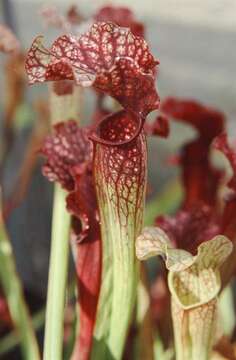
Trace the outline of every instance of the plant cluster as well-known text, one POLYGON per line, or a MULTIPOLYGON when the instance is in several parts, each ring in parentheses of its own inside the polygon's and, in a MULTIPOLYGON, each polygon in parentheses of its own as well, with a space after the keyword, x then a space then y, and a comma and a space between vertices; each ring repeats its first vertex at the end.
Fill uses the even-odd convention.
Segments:
MULTIPOLYGON (((25 57, 25 67, 29 84, 49 82, 49 110, 44 112, 47 124, 34 142, 45 159, 41 171, 48 180, 55 183, 50 264, 45 329, 44 360, 68 358, 84 360, 93 359, 172 359, 183 360, 234 359, 236 355, 233 333, 234 327, 222 326, 229 306, 221 306, 223 296, 228 290, 230 302, 230 282, 236 272, 235 253, 236 223, 236 152, 227 139, 225 117, 221 112, 192 100, 172 97, 160 100, 156 85, 159 62, 153 55, 144 37, 144 27, 128 8, 115 8, 107 6, 95 14, 92 19, 85 20, 73 6, 64 17, 53 8, 44 8, 42 12, 47 23, 60 29, 65 33, 56 38, 50 47, 44 47, 42 35, 35 38, 25 57), (173 121, 191 125, 196 131, 195 138, 183 145, 180 154, 174 159, 181 172, 182 199, 177 205, 168 190, 166 196, 176 211, 161 208, 161 195, 154 205, 155 219, 151 226, 145 226, 145 213, 150 205, 146 202, 148 181, 147 140, 148 136, 168 137, 173 121), (73 320, 66 324, 64 314, 68 264, 69 243, 74 261, 77 309, 73 308, 73 320), (86 126, 81 126, 81 92, 86 87, 92 87, 96 98, 96 108, 93 116, 86 126), (231 176, 212 163, 212 153, 216 150, 224 155, 232 169, 231 176), (145 261, 152 257, 157 257, 150 262, 152 282, 145 261), (146 117, 155 110, 155 119, 151 124, 146 117), (106 106, 112 98, 112 107, 106 106), (68 351, 63 353, 63 344, 68 351)), ((40 358, 27 309, 22 305, 25 312, 24 324, 31 329, 27 340, 22 336, 25 357, 36 360, 40 358)), ((19 44, 9 30, 0 28, 4 36, 0 44, 1 51, 19 51, 19 44)), ((8 316, 4 321, 11 319, 21 333, 20 321, 17 317, 6 286, 3 281, 3 291, 6 295, 8 316)), ((0 235, 7 242, 5 229, 0 235)))

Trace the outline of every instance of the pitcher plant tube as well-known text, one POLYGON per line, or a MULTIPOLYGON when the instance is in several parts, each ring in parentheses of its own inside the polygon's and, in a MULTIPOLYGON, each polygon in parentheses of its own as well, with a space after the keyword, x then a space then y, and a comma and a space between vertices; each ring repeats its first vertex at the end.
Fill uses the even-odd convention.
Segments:
POLYGON ((127 28, 123 28, 110 22, 97 22, 84 34, 79 36, 65 35, 58 38, 48 50, 42 45, 42 37, 37 37, 27 55, 26 66, 30 85, 37 82, 69 80, 80 86, 91 86, 98 91, 115 99, 123 109, 106 117, 94 126, 79 128, 74 119, 66 123, 59 123, 54 128, 54 133, 46 141, 42 151, 47 160, 42 172, 52 181, 58 181, 68 191, 67 206, 72 215, 72 241, 77 273, 80 310, 80 323, 79 336, 74 351, 74 359, 88 359, 90 355, 95 358, 99 353, 114 359, 121 359, 135 304, 138 276, 138 265, 135 255, 135 240, 142 228, 147 176, 147 157, 145 133, 143 127, 148 113, 159 108, 159 98, 155 86, 155 69, 158 62, 152 55, 145 40, 135 35, 127 28))
MULTIPOLYGON (((183 246, 183 240, 189 251, 196 251, 197 246, 201 243, 204 232, 209 240, 211 235, 223 234, 235 244, 236 228, 234 219, 236 213, 235 200, 236 188, 235 184, 236 174, 236 151, 234 146, 230 146, 225 127, 226 121, 225 117, 222 112, 192 100, 175 98, 167 98, 162 103, 161 107, 164 114, 176 121, 181 121, 194 127, 198 133, 197 137, 183 146, 182 150, 179 157, 179 162, 184 190, 184 195, 183 202, 175 218, 161 216, 156 220, 156 224, 166 231, 173 241, 178 246, 183 246), (211 153, 216 150, 220 151, 228 161, 231 168, 232 174, 230 181, 225 182, 226 172, 212 164, 212 160, 211 153), (185 228, 185 237, 178 236, 185 228), (201 236, 199 229, 201 224, 202 229, 201 236), (222 196, 222 189, 224 192, 222 196)), ((235 245, 229 259, 222 267, 222 280, 224 286, 228 283, 235 270, 235 245)))
POLYGON ((168 273, 168 284, 171 295, 172 315, 175 341, 176 359, 209 359, 212 355, 213 347, 221 335, 217 329, 218 316, 217 303, 222 286, 226 285, 235 270, 235 189, 236 151, 229 145, 224 128, 225 120, 223 114, 216 110, 202 105, 191 100, 185 100, 174 98, 170 98, 163 101, 161 108, 166 115, 178 121, 184 121, 194 126, 198 131, 197 138, 184 145, 179 158, 182 174, 181 174, 185 192, 180 209, 172 216, 158 216, 156 220, 156 227, 144 228, 136 243, 136 253, 140 261, 159 254, 164 259, 168 273), (225 173, 214 166, 211 162, 210 152, 214 150, 219 150, 226 156, 232 168, 232 177, 226 184, 226 196, 222 196, 221 188, 224 184, 225 173))
POLYGON ((144 228, 142 234, 137 238, 136 249, 137 256, 140 260, 144 260, 152 256, 158 255, 162 256, 169 271, 168 276, 168 283, 171 296, 172 317, 174 330, 176 360, 193 360, 202 359, 206 360, 210 358, 213 346, 216 340, 217 310, 217 296, 221 288, 220 272, 219 268, 227 258, 232 250, 232 243, 226 237, 219 235, 211 239, 200 244, 195 256, 183 249, 174 249, 168 236, 161 228, 154 227, 152 228, 144 228))

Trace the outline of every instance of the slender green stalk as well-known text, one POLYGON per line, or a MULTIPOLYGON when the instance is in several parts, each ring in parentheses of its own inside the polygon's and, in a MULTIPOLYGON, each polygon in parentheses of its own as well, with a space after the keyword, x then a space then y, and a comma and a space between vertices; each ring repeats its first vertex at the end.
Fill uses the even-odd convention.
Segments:
POLYGON ((62 359, 63 343, 63 331, 64 313, 65 299, 66 285, 68 270, 69 237, 70 221, 70 216, 65 207, 65 193, 58 184, 55 188, 53 212, 52 228, 51 249, 48 287, 46 314, 45 339, 44 342, 44 360, 58 360, 62 359))
POLYGON ((133 228, 131 224, 128 224, 127 228, 121 227, 118 222, 115 222, 115 215, 114 218, 113 228, 111 232, 111 238, 113 245, 113 295, 111 320, 108 344, 112 355, 116 359, 121 359, 128 331, 130 321, 135 304, 138 278, 138 263, 135 258, 134 249, 134 238, 137 233, 134 226, 133 228))
MULTIPOLYGON (((11 332, 1 339, 0 344, 0 356, 10 351, 16 346, 19 344, 20 340, 18 336, 16 331, 13 331, 11 332)), ((37 330, 44 326, 45 318, 45 310, 44 308, 38 312, 33 316, 32 321, 33 326, 35 330, 37 330)))
MULTIPOLYGON (((98 305, 97 311, 96 322, 94 332, 94 337, 92 349, 91 360, 102 359, 109 358, 110 356, 107 343, 110 325, 110 320, 112 301, 113 284, 112 281, 113 270, 112 255, 112 248, 109 240, 110 234, 109 230, 111 227, 109 215, 109 211, 107 206, 102 207, 100 202, 100 211, 103 216, 103 221, 101 222, 102 246, 102 277, 101 286, 98 305)), ((98 197, 101 198, 103 193, 101 187, 97 187, 98 197)))
POLYGON ((151 312, 150 303, 150 288, 148 283, 148 279, 146 270, 145 266, 142 262, 140 265, 140 280, 138 286, 137 296, 136 317, 136 322, 138 330, 137 338, 136 355, 135 359, 145 359, 154 360, 154 349, 153 328, 151 312))
MULTIPOLYGON (((13 348, 19 344, 20 340, 18 336, 17 337, 17 332, 14 330, 9 333, 2 338, 1 337, 0 344, 0 356, 12 350, 12 348, 13 348)), ((38 329, 42 328, 45 323, 45 312, 46 314, 45 308, 40 309, 37 313, 33 315, 32 320, 33 327, 35 331, 40 330, 38 329)), ((72 300, 74 298, 75 280, 69 285, 69 287, 67 293, 68 301, 72 300)))
POLYGON ((14 260, 12 248, 0 213, 0 273, 1 283, 8 305, 12 320, 20 340, 20 344, 24 360, 36 360, 40 359, 40 356, 37 342, 31 321, 29 312, 25 302, 21 283, 18 276, 14 260))
MULTIPOLYGON (((63 334, 64 312, 66 285, 68 270, 69 239, 70 221, 70 216, 65 207, 65 193, 57 183, 54 188, 54 200, 53 211, 52 230, 49 275, 46 314, 45 336, 44 345, 44 360, 58 360, 62 359, 63 353, 63 334)), ((73 86, 71 92, 59 95, 55 90, 56 83, 52 83, 49 87, 50 113, 50 121, 52 126, 61 121, 66 121, 72 118, 77 119, 80 107, 80 101, 77 100, 80 96, 80 89, 73 86)), ((66 87, 66 81, 60 85, 66 87)))

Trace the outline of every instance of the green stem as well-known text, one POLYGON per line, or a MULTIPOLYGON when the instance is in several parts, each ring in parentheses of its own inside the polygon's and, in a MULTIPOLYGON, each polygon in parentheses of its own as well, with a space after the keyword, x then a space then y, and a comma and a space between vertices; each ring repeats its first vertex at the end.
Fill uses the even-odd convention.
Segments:
POLYGON ((55 188, 53 212, 52 229, 51 249, 49 273, 48 290, 47 299, 45 332, 44 349, 44 360, 58 360, 62 359, 63 345, 63 331, 64 315, 65 297, 68 268, 69 238, 70 220, 70 216, 65 207, 65 193, 58 184, 55 188))
POLYGON ((113 228, 111 232, 111 238, 113 245, 113 285, 114 283, 113 293, 112 310, 109 336, 108 343, 109 348, 114 359, 121 359, 122 357, 123 351, 131 317, 133 312, 136 298, 137 283, 138 275, 138 264, 135 258, 134 249, 134 243, 136 231, 129 223, 126 229, 114 220, 118 217, 114 216, 113 228))
POLYGON ((154 360, 154 349, 153 332, 153 328, 150 304, 150 288, 148 282, 147 272, 144 263, 140 263, 140 280, 138 286, 137 296, 136 319, 136 325, 138 329, 137 339, 136 354, 136 358, 142 360, 140 359, 145 359, 154 360))
MULTIPOLYGON (((106 205, 98 202, 99 206, 100 213, 102 217, 101 225, 102 245, 102 278, 99 299, 97 311, 96 322, 94 332, 94 338, 91 357, 91 360, 109 358, 110 356, 107 343, 110 325, 110 318, 112 302, 112 294, 113 288, 112 279, 113 271, 112 254, 112 250, 110 242, 110 234, 109 230, 111 227, 109 215, 109 211, 106 205)), ((102 188, 98 186, 97 189, 97 194, 99 199, 102 199, 102 188)))
POLYGON ((24 360, 36 360, 40 359, 40 355, 37 342, 31 321, 29 312, 25 302, 21 283, 17 273, 11 245, 0 213, 0 273, 1 283, 7 302, 13 323, 20 339, 20 344, 24 360))
MULTIPOLYGON (((11 332, 4 336, 0 341, 0 356, 12 350, 12 348, 13 348, 19 344, 19 338, 17 335, 16 331, 11 331, 11 332)), ((45 322, 45 308, 43 308, 37 312, 32 318, 32 324, 35 331, 36 331, 43 327, 43 326, 45 322)), ((70 301, 74 298, 75 280, 73 280, 68 289, 68 301, 70 301)), ((67 344, 68 348, 71 344, 67 344)), ((69 357, 64 356, 67 358, 69 357)))
MULTIPOLYGON (((0 342, 0 356, 12 350, 12 348, 13 348, 19 344, 19 338, 17 335, 16 331, 12 331, 12 332, 3 337, 0 342)), ((45 309, 41 309, 37 314, 33 316, 32 321, 33 326, 35 330, 37 330, 41 328, 44 324, 45 320, 45 309)))

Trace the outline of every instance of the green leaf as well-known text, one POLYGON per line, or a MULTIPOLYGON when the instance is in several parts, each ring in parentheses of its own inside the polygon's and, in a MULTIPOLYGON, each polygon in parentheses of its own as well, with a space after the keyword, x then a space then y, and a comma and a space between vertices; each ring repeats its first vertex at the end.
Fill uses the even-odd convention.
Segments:
POLYGON ((1 210, 1 203, 0 206, 0 279, 4 294, 6 298, 11 317, 18 336, 19 336, 22 353, 25 360, 33 360, 31 359, 40 360, 40 355, 39 350, 30 315, 24 298, 22 285, 17 273, 13 252, 9 238, 3 222, 1 210))
POLYGON ((70 215, 67 211, 65 205, 65 191, 59 187, 61 186, 56 184, 55 188, 53 209, 52 232, 50 261, 47 300, 44 347, 44 360, 58 359, 57 360, 62 359, 63 347, 64 317, 65 298, 68 267, 69 241, 70 219, 70 215))

